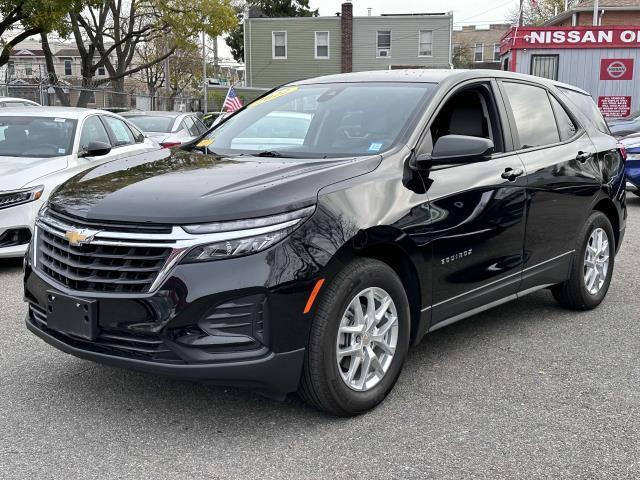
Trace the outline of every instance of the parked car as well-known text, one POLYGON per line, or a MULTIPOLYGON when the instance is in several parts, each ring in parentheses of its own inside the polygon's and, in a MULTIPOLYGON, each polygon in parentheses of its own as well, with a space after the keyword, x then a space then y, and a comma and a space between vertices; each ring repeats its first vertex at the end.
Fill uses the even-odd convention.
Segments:
POLYGON ((55 188, 63 182, 78 173, 111 160, 129 158, 135 155, 161 149, 156 143, 144 137, 138 129, 118 116, 96 110, 62 107, 23 107, 0 110, 0 257, 16 257, 23 256, 33 232, 33 228, 37 212, 55 188))
POLYGON ((608 120, 608 123, 611 133, 618 138, 621 138, 633 134, 640 133, 640 111, 638 111, 628 116, 629 117, 608 120))
POLYGON ((184 143, 188 143, 206 132, 207 128, 205 126, 195 113, 189 113, 158 111, 149 112, 135 111, 132 111, 121 114, 140 129, 148 136, 156 141, 162 146, 166 148, 176 147, 184 143))
POLYGON ((33 101, 21 98, 9 97, 0 97, 0 108, 5 107, 13 107, 36 106, 40 106, 39 104, 33 101))
POLYGON ((560 305, 577 310, 595 309, 605 297, 613 274, 615 255, 624 237, 626 216, 623 156, 589 94, 577 88, 537 77, 491 70, 393 70, 330 76, 296 82, 265 95, 192 144, 135 163, 115 161, 74 177, 57 190, 37 219, 38 232, 26 261, 27 328, 50 344, 78 357, 117 366, 252 388, 280 395, 297 390, 304 400, 334 415, 353 415, 372 409, 386 397, 398 378, 409 349, 431 331, 532 292, 549 287, 560 305), (265 130, 279 148, 252 149, 244 139, 255 138, 255 127, 278 117, 293 127, 265 130))
POLYGON ((625 170, 627 183, 626 184, 627 190, 640 197, 640 133, 621 138, 620 143, 625 147, 627 156, 626 157, 625 170))

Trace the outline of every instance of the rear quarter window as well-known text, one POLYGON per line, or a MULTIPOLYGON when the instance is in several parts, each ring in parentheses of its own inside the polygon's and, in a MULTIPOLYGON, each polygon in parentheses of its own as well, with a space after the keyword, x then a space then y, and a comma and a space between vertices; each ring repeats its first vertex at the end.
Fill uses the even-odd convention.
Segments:
POLYGON ((611 134, 607 124, 602 114, 591 96, 572 90, 560 87, 558 89, 569 101, 573 105, 577 108, 578 112, 584 121, 588 122, 601 132, 608 135, 611 134))

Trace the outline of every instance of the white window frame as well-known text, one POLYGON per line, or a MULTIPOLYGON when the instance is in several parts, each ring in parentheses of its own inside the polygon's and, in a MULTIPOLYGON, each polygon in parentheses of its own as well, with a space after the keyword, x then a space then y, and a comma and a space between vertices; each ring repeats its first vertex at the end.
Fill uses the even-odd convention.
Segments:
POLYGON ((494 43, 493 48, 493 54, 492 61, 496 62, 500 62, 500 43, 494 43), (496 51, 498 53, 498 57, 496 60, 495 54, 496 56, 496 51))
POLYGON ((375 43, 376 53, 376 58, 391 58, 392 46, 392 31, 393 30, 390 29, 386 30, 376 30, 376 39, 375 43), (379 55, 380 50, 388 50, 385 48, 380 48, 378 43, 379 37, 378 39, 380 31, 381 32, 389 32, 389 43, 388 54, 387 56, 383 56, 379 55))
POLYGON ((484 54, 485 44, 483 43, 475 43, 474 46, 474 62, 476 63, 480 63, 484 62, 484 54), (481 56, 480 60, 477 60, 476 58, 477 48, 479 44, 481 47, 481 52, 480 50, 481 56))
POLYGON ((418 33, 418 57, 429 58, 429 57, 433 57, 433 30, 424 29, 420 29, 418 33), (423 32, 427 32, 431 33, 431 54, 427 55, 425 55, 421 54, 421 36, 423 32))
POLYGON ((73 75, 73 63, 72 59, 64 59, 63 62, 64 75, 67 76, 69 76, 73 75), (67 74, 67 62, 69 62, 69 69, 70 73, 67 74))
POLYGON ((314 58, 317 59, 330 59, 330 31, 314 31, 314 58), (317 33, 326 33, 327 35, 327 55, 325 56, 318 56, 318 41, 317 43, 318 37, 317 33))
POLYGON ((288 57, 288 36, 287 31, 272 31, 272 59, 277 60, 286 60, 288 57), (275 47, 276 49, 275 40, 275 34, 280 34, 283 33, 284 35, 284 39, 285 55, 283 56, 276 56, 275 53, 275 47))

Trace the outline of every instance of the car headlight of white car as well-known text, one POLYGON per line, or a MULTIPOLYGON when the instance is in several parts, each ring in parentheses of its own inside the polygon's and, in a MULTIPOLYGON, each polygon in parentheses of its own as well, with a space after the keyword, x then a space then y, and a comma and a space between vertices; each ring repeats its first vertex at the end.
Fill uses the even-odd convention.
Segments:
POLYGON ((42 195, 45 186, 40 185, 23 189, 8 191, 0 191, 0 209, 7 208, 31 202, 39 199, 42 195))

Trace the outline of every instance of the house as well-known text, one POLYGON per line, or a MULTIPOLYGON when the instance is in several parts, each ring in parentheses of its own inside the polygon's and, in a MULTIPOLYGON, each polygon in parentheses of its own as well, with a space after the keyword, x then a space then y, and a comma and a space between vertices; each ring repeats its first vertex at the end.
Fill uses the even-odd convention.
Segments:
MULTIPOLYGON (((598 0, 598 21, 597 25, 603 26, 618 25, 640 25, 640 0, 598 0)), ((584 0, 573 7, 547 21, 544 26, 593 26, 593 20, 594 0, 584 0)))
POLYGON ((483 26, 472 25, 464 26, 458 29, 454 28, 453 33, 453 59, 454 67, 459 68, 500 69, 500 42, 502 37, 512 26, 508 24, 492 24, 487 27, 483 26))
POLYGON ((257 16, 253 12, 244 21, 246 84, 250 87, 272 87, 300 79, 339 73, 398 68, 451 68, 452 13, 390 14, 375 16, 354 17, 352 2, 344 2, 337 16, 314 17, 268 18, 257 16))

